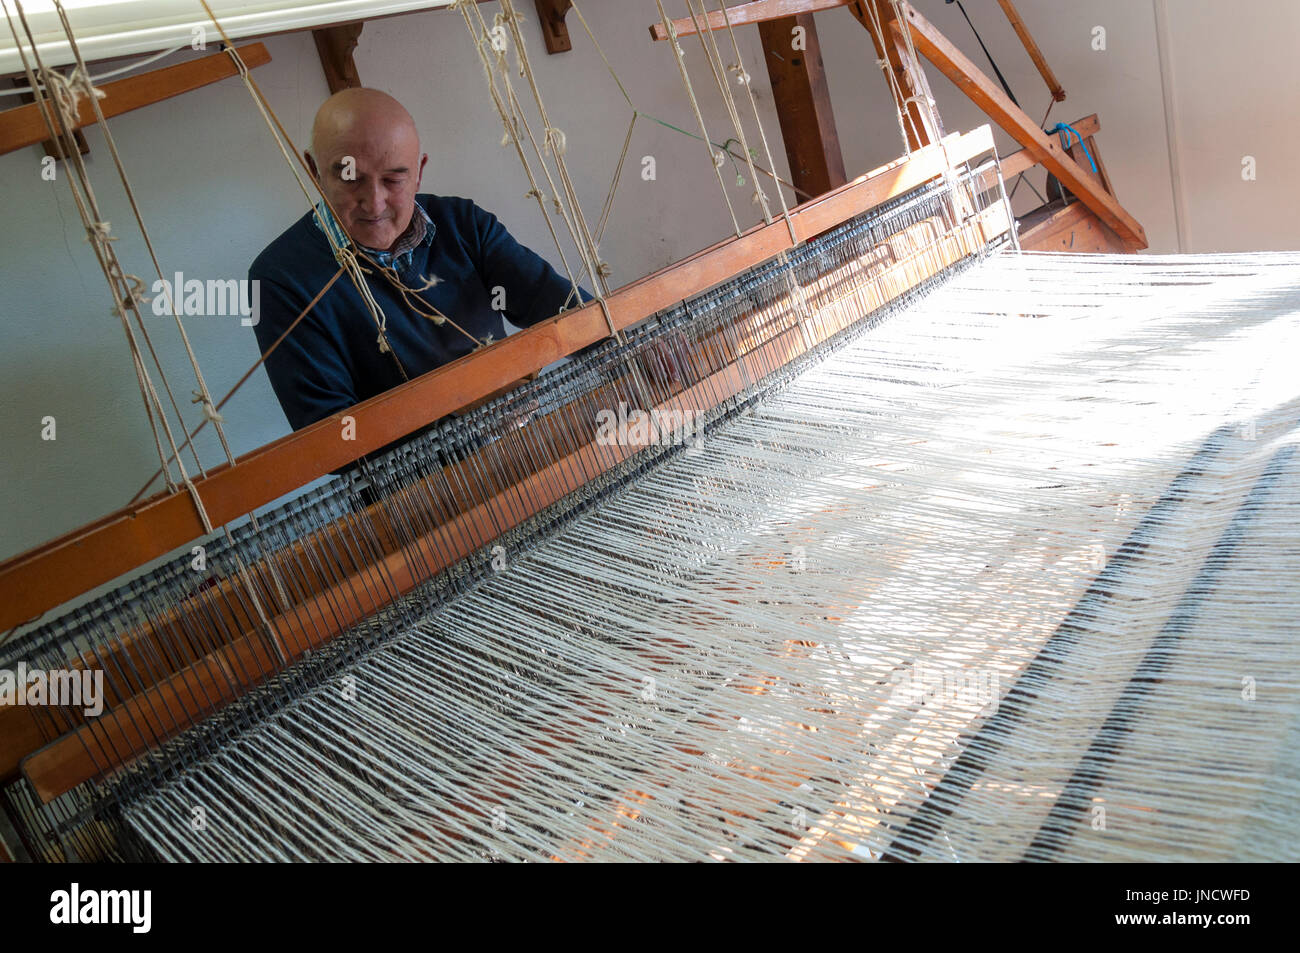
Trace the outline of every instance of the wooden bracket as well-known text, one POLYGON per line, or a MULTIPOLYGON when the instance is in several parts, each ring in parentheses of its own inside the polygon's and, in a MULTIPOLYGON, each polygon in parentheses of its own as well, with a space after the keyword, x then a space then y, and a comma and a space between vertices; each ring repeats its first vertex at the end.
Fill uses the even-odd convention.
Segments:
POLYGON ((336 93, 343 89, 361 87, 361 83, 353 57, 365 20, 353 23, 312 30, 324 74, 331 94, 336 93))
POLYGON ((572 5, 571 0, 534 0, 548 53, 553 54, 572 50, 572 46, 565 18, 572 5))

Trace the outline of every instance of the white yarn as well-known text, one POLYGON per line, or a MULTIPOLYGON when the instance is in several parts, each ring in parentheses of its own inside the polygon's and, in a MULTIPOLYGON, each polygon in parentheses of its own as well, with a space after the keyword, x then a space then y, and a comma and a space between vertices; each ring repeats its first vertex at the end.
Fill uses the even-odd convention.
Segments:
POLYGON ((353 668, 354 700, 329 685, 296 702, 183 777, 126 809, 127 821, 165 857, 177 859, 863 859, 905 849, 931 859, 1283 859, 1297 856, 1300 567, 1294 516, 1300 497, 1300 463, 1285 467, 1224 566, 1167 648, 1158 639, 1267 466, 1299 441, 1300 255, 1129 257, 1005 254, 969 271, 810 369, 777 394, 658 468, 353 668), (1107 735, 1113 750, 1087 813, 1029 846, 1088 748, 1153 651, 1165 664, 1127 731, 1107 735), (969 791, 951 801, 937 837, 907 827, 962 752, 973 748, 987 765, 969 791), (1199 463, 1158 528, 1143 522, 1211 433, 1220 448, 1199 463), (1023 715, 1009 727, 991 715, 1020 675, 1049 663, 1050 677, 1030 674, 1023 715), (1073 608, 1071 645, 1048 642, 1073 608), (193 807, 206 809, 206 831, 191 829, 193 807), (1099 579, 1102 564, 1126 567, 1099 579))

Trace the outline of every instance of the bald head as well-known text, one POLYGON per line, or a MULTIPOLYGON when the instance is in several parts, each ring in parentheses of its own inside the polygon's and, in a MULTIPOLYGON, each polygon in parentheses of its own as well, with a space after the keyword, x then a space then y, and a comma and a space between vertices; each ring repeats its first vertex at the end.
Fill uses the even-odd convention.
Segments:
POLYGON ((319 109, 313 122, 310 151, 304 156, 351 239, 366 247, 384 251, 394 246, 410 223, 422 170, 427 157, 421 154, 418 132, 410 114, 395 98, 377 89, 347 88, 331 96, 319 109))

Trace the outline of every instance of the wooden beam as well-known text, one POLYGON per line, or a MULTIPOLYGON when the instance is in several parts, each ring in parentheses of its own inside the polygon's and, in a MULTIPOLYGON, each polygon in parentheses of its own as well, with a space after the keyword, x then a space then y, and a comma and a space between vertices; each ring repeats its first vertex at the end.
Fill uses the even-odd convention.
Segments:
POLYGON ((842 185, 847 181, 813 14, 800 15, 760 22, 758 28, 793 185, 808 196, 818 196, 842 185), (795 27, 803 27, 803 49, 794 49, 792 44, 795 27))
MULTIPOLYGON (((110 82, 100 87, 107 95, 99 104, 106 119, 180 95, 239 74, 229 54, 221 52, 187 62, 110 82)), ((44 141, 49 135, 37 104, 27 104, 0 112, 0 155, 44 141)), ((270 62, 271 56, 262 43, 255 43, 238 48, 239 55, 250 69, 270 62)), ((94 125, 95 113, 88 101, 82 100, 77 127, 94 125)))
MULTIPOLYGON (((208 472, 194 483, 214 526, 224 525, 567 356, 605 338, 610 332, 598 303, 592 303, 513 334, 501 341, 289 435, 208 472), (354 418, 356 440, 340 440, 342 417, 354 418)), ((615 328, 625 329, 684 299, 704 291, 948 170, 948 161, 961 162, 992 150, 992 132, 985 126, 923 150, 881 168, 791 212, 795 241, 783 217, 710 247, 685 260, 615 291, 605 301, 615 328)), ((188 492, 157 495, 0 563, 0 633, 22 624, 80 594, 112 580, 204 535, 203 523, 188 492)))
MULTIPOLYGON (((45 153, 48 157, 59 160, 60 150, 52 139, 47 138, 41 142, 45 153)), ((74 133, 74 135, 78 150, 81 155, 89 155, 89 146, 82 131, 78 128, 74 133)), ((27 89, 28 85, 26 75, 13 77, 12 82, 13 87, 27 89)), ((25 104, 35 103, 35 98, 29 91, 17 95, 18 102, 25 104)))
POLYGON ((568 11, 572 8, 572 0, 534 0, 548 54, 554 54, 571 50, 572 45, 565 19, 568 11))
POLYGON ((1067 206, 1049 205, 1028 214, 1020 219, 1019 241, 1023 249, 1033 251, 1056 251, 1102 253, 1124 253, 1125 246, 1118 236, 1089 209, 1080 202, 1073 202, 1067 206))
MULTIPOLYGON (((1134 251, 1148 246, 1143 227, 1108 193, 1066 153, 1054 139, 1043 132, 1035 121, 1012 103, 1004 93, 927 20, 909 5, 904 4, 905 16, 917 49, 977 105, 1023 146, 1118 235, 1128 249, 1134 251)), ((901 37, 904 27, 894 20, 890 28, 901 37)))
POLYGON ((904 110, 908 121, 904 123, 909 149, 917 149, 938 141, 944 137, 943 125, 937 114, 922 106, 914 96, 933 103, 933 96, 921 64, 913 61, 901 37, 890 32, 888 26, 895 14, 888 0, 857 0, 848 9, 868 31, 876 48, 877 58, 887 60, 904 101, 899 102, 892 83, 889 89, 900 111, 904 110), (882 29, 876 29, 877 22, 882 29))
MULTIPOLYGON (((706 25, 709 30, 725 29, 729 20, 732 27, 753 24, 807 14, 848 5, 855 0, 752 0, 749 2, 727 7, 725 19, 722 11, 712 11, 707 13, 706 25)), ((695 22, 689 17, 671 20, 674 32, 678 37, 696 34, 695 22)), ((656 41, 667 40, 667 34, 661 22, 650 25, 651 38, 656 41)))
POLYGON ((347 88, 357 88, 362 85, 353 57, 365 20, 353 23, 312 30, 313 36, 327 84, 332 94, 347 88))
POLYGON ((998 0, 999 3, 1051 93, 1054 101, 1060 102, 1065 100, 1066 94, 1055 76, 1014 5, 1013 0, 998 0))

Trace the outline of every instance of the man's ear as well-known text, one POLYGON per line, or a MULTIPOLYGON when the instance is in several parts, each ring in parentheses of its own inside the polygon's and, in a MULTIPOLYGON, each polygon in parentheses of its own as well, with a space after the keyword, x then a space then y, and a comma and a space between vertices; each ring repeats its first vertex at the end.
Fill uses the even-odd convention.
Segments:
POLYGON ((303 157, 308 168, 313 178, 315 178, 319 183, 319 173, 315 162, 310 152, 305 150, 303 153, 303 157))
POLYGON ((421 157, 417 173, 417 190, 421 182, 423 171, 428 159, 427 153, 421 155, 421 157))

